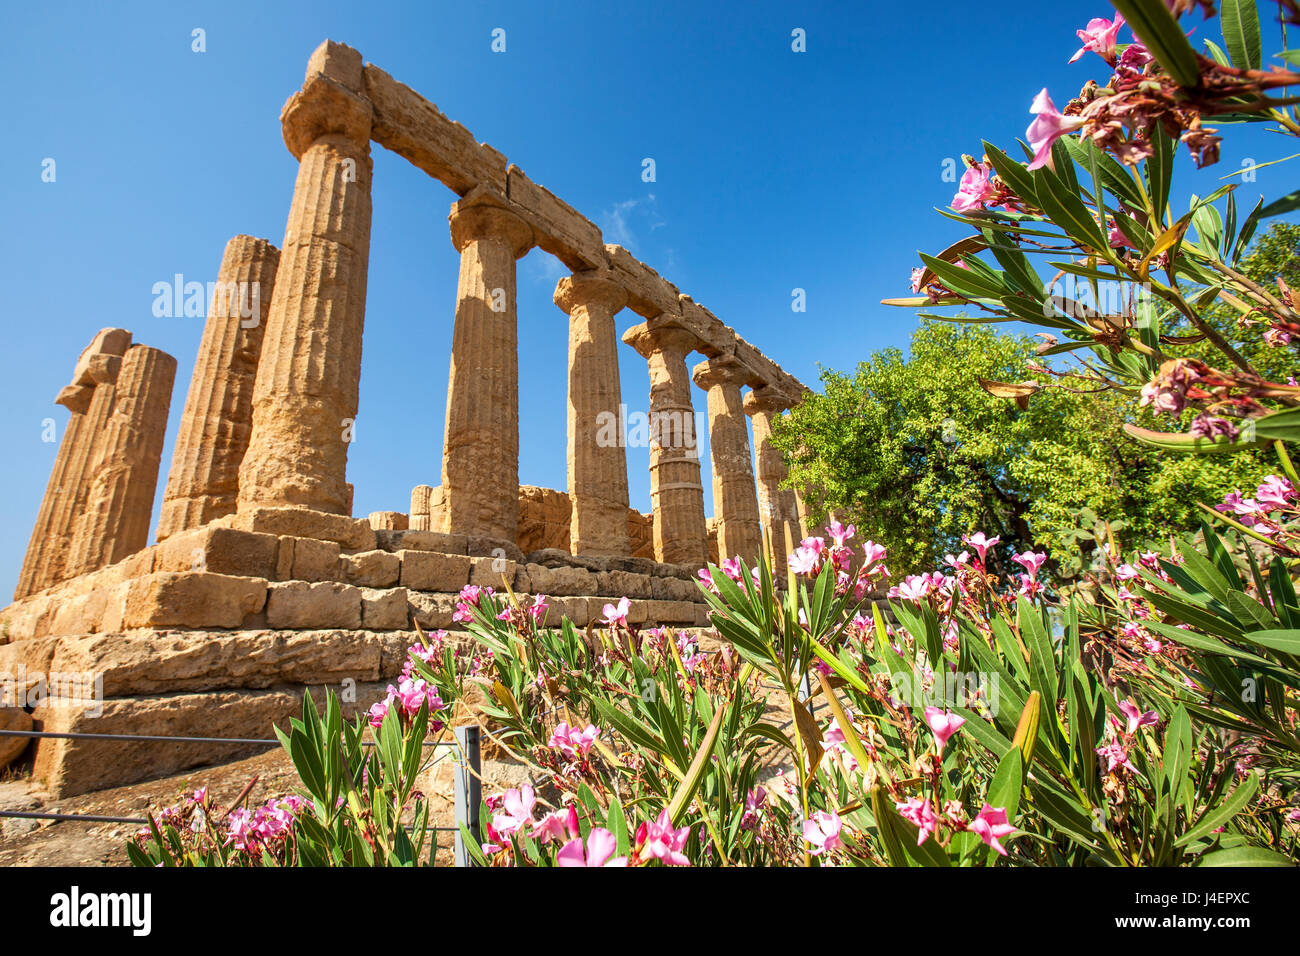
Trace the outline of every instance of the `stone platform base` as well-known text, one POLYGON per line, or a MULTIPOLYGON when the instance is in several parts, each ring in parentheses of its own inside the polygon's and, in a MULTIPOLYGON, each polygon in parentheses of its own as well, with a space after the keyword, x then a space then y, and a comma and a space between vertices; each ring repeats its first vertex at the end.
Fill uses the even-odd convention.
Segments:
MULTIPOLYGON (((21 693, 40 731, 268 739, 301 709, 302 692, 336 690, 350 714, 367 710, 400 671, 417 623, 427 630, 463 628, 452 619, 460 589, 468 583, 512 591, 522 599, 544 593, 549 603, 547 626, 569 617, 579 628, 601 621, 604 604, 630 597, 629 623, 687 628, 707 625, 706 607, 689 569, 636 558, 580 558, 549 549, 525 555, 507 543, 422 531, 375 529, 362 520, 296 510, 264 509, 223 519, 171 538, 111 566, 55 586, 0 611, 0 695, 21 693), (38 681, 73 680, 84 705, 49 687, 34 695, 38 681)), ((45 739, 36 742, 34 772, 55 795, 69 795, 144 780, 256 752, 258 746, 45 739)))

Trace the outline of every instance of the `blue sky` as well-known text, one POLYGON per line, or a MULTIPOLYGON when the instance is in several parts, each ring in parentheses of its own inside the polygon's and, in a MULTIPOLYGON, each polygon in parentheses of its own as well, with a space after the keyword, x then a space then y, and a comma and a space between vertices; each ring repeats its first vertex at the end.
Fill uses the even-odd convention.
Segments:
MULTIPOLYGON (((877 304, 882 297, 905 294, 916 250, 937 251, 961 233, 931 208, 949 202, 956 186, 942 179, 944 160, 979 150, 981 137, 1010 148, 1027 127, 1029 102, 1046 85, 1060 106, 1089 78, 1107 75, 1095 56, 1068 67, 1077 28, 1111 9, 1102 2, 877 4, 746 3, 726 6, 669 0, 651 3, 222 3, 12 4, 0 40, 0 74, 6 89, 0 171, 7 347, 0 352, 0 439, 10 453, 0 479, 0 588, 14 582, 58 445, 41 441, 45 418, 62 427, 69 413, 51 403, 85 344, 101 326, 122 326, 180 362, 157 497, 161 496, 203 320, 153 317, 151 286, 178 273, 203 283, 214 279, 226 240, 243 232, 281 242, 297 166, 280 138, 279 108, 301 82, 309 53, 326 37, 352 45, 557 193, 806 383, 815 386, 819 365, 847 369, 882 346, 905 346, 916 316, 877 304), (793 289, 806 290, 807 313, 791 312, 793 289), (806 53, 790 49, 795 28, 806 30, 806 53), (656 182, 642 182, 642 160, 655 159, 656 182), (506 52, 490 50, 495 28, 506 30, 506 52), (206 52, 191 51, 193 29, 205 30, 206 52), (45 158, 56 160, 56 182, 40 179, 45 158)), ((349 466, 357 513, 407 509, 412 485, 438 483, 457 264, 445 221, 453 193, 376 145, 372 239, 360 411, 349 466)), ((551 300, 562 265, 536 249, 519 262, 522 483, 565 487, 566 318, 551 300)), ((1296 151, 1289 141, 1256 128, 1232 127, 1219 165, 1199 174, 1180 156, 1181 185, 1205 194, 1247 158, 1264 162, 1296 151)), ((648 381, 644 360, 626 347, 620 359, 624 400, 633 411, 646 409, 648 381)), ((1271 199, 1294 188, 1291 166, 1264 169, 1237 193, 1248 209, 1260 191, 1271 199)), ((648 511, 648 452, 633 448, 628 455, 632 505, 648 511)), ((620 330, 639 320, 624 310, 620 330)))

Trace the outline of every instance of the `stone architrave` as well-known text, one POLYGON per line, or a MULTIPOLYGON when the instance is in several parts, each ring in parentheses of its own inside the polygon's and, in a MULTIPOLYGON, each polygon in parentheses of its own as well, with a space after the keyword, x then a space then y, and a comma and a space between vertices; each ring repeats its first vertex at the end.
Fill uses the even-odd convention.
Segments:
POLYGON ((452 243, 461 254, 449 376, 441 486, 442 526, 433 530, 491 538, 514 543, 518 525, 518 370, 516 292, 516 262, 535 242, 532 228, 506 208, 504 198, 481 186, 453 205, 449 218, 452 243))
POLYGON ((773 420, 791 406, 791 399, 766 387, 749 392, 743 403, 744 411, 751 417, 755 450, 758 504, 762 529, 769 543, 768 554, 775 571, 782 572, 787 564, 786 542, 787 528, 792 542, 797 545, 802 537, 794 490, 780 487, 789 473, 780 451, 773 446, 771 440, 773 420))
POLYGON ((158 349, 133 344, 122 357, 116 384, 112 411, 97 444, 96 459, 83 513, 78 521, 69 549, 67 576, 83 574, 117 562, 146 547, 177 360, 158 349))
POLYGON ((300 163, 254 385, 251 436, 239 470, 238 511, 266 507, 306 508, 333 514, 350 515, 350 491, 346 477, 346 462, 358 405, 371 218, 371 104, 364 94, 362 57, 356 50, 327 41, 312 56, 303 88, 289 99, 280 115, 285 144, 300 163))
POLYGON ((161 510, 157 538, 159 542, 180 531, 198 527, 237 510, 239 470, 250 439, 253 392, 280 254, 278 249, 264 239, 239 234, 227 243, 197 356, 194 370, 179 428, 161 510))
POLYGON ((724 356, 707 360, 694 367, 694 381, 708 393, 709 436, 713 473, 713 498, 718 530, 719 556, 724 560, 738 555, 753 567, 762 551, 762 539, 757 497, 750 451, 748 429, 741 396, 741 386, 747 382, 750 372, 732 357, 724 356))
POLYGON ((707 529, 691 381, 685 358, 701 344, 692 332, 674 325, 642 323, 625 333, 622 339, 647 359, 650 381, 650 470, 655 560, 701 568, 707 561, 707 529))
POLYGON ((619 340, 613 316, 627 304, 627 292, 614 279, 610 270, 589 270, 559 279, 553 301, 569 315, 567 434, 567 488, 571 504, 570 550, 574 555, 625 556, 631 555, 628 531, 628 482, 617 348, 619 340))
POLYGON ((95 462, 95 450, 113 408, 114 386, 121 367, 121 357, 131 345, 131 333, 122 329, 102 329, 79 357, 71 384, 60 391, 55 403, 66 406, 71 412, 47 486, 20 573, 14 596, 16 601, 51 586, 66 577, 67 556, 78 518, 83 514, 95 462))

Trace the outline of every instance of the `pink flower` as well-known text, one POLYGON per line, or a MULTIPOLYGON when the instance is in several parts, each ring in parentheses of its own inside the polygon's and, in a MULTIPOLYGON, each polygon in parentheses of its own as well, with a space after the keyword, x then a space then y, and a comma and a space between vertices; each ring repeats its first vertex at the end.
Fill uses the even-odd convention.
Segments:
POLYGON ((1083 120, 1076 118, 1067 118, 1057 110, 1045 87, 1034 99, 1030 111, 1037 116, 1026 131, 1030 147, 1034 150, 1034 158, 1027 168, 1032 171, 1045 165, 1050 157, 1053 144, 1061 136, 1071 132, 1083 125, 1083 120))
POLYGON ((972 535, 962 536, 963 543, 967 544, 975 548, 978 554, 980 562, 984 563, 986 559, 986 552, 1000 542, 1000 536, 995 536, 991 538, 986 538, 982 532, 977 532, 972 535))
POLYGON ((549 747, 559 749, 568 759, 575 759, 585 757, 600 734, 600 730, 590 723, 582 732, 571 726, 566 722, 562 721, 557 725, 548 742, 549 747))
POLYGON ((919 847, 934 832, 937 826, 937 818, 928 801, 920 797, 910 797, 905 803, 897 803, 896 808, 901 816, 919 828, 917 843, 919 847))
POLYGON ((509 789, 505 792, 503 801, 504 811, 493 816, 492 828, 505 836, 518 832, 528 825, 533 824, 532 813, 536 800, 533 788, 526 784, 520 789, 509 789))
POLYGON ((820 559, 818 554, 811 548, 800 546, 788 558, 789 569, 796 574, 811 574, 817 569, 820 559))
POLYGON ((924 274, 924 270, 919 267, 914 267, 911 273, 911 289, 913 293, 919 293, 921 290, 921 279, 924 274))
POLYGON ((721 564, 721 569, 726 576, 735 582, 741 583, 742 577, 742 565, 740 557, 736 556, 731 558, 723 560, 721 564))
POLYGON ((841 820, 835 811, 826 812, 818 811, 803 823, 803 838, 814 848, 809 852, 815 856, 842 848, 844 843, 840 837, 842 826, 841 820))
POLYGON ((839 547, 843 546, 847 540, 853 537, 855 533, 855 528, 852 524, 846 527, 835 519, 831 519, 830 523, 826 530, 831 538, 834 546, 839 547))
POLYGON ((1136 249, 1138 248, 1127 236, 1120 228, 1118 224, 1112 221, 1111 227, 1109 231, 1107 239, 1109 244, 1112 248, 1119 248, 1126 247, 1136 249))
POLYGON ((977 834, 984 843, 996 850, 1000 854, 1006 857, 1007 851, 998 840, 1015 832, 1015 827, 1008 824, 1005 807, 996 809, 986 802, 978 816, 969 823, 967 829, 977 834))
POLYGON ((682 852, 690 833, 690 826, 673 829, 669 811, 665 808, 656 820, 641 824, 637 831, 636 840, 642 859, 657 859, 667 865, 690 866, 690 861, 682 852))
POLYGON ((1127 733, 1131 735, 1137 731, 1140 727, 1158 724, 1159 716, 1155 711, 1142 712, 1135 704, 1127 700, 1118 703, 1118 708, 1127 717, 1127 733))
POLYGON ((936 737, 938 754, 942 754, 947 741, 965 722, 965 718, 947 711, 931 706, 924 709, 925 721, 936 737))
POLYGON ((588 835, 585 849, 581 838, 576 838, 565 844, 557 854, 556 859, 557 867, 626 867, 628 863, 627 857, 610 858, 617 848, 617 839, 609 830, 602 828, 593 828, 588 835))
POLYGON ((1103 18, 1092 18, 1085 29, 1076 31, 1083 45, 1068 62, 1073 63, 1080 59, 1086 52, 1091 51, 1096 53, 1112 66, 1116 63, 1115 47, 1119 30, 1124 23, 1123 15, 1117 15, 1113 21, 1103 18))
POLYGON ((1291 340, 1291 335, 1287 330, 1277 327, 1271 327, 1263 333, 1263 337, 1266 344, 1275 348, 1284 346, 1290 344, 1291 340))
POLYGON ((630 600, 625 596, 619 599, 617 606, 608 603, 603 606, 604 622, 608 627, 621 626, 626 627, 628 623, 627 618, 630 608, 630 600))
POLYGON ((369 717, 369 724, 375 728, 379 728, 382 724, 385 717, 387 716, 392 698, 387 698, 373 704, 368 711, 369 717))
POLYGON ((906 577, 903 582, 895 588, 890 590, 896 591, 896 596, 908 600, 920 602, 928 595, 931 586, 928 578, 924 575, 915 575, 906 577))
POLYGON ((996 196, 996 190, 989 181, 989 168, 981 163, 967 168, 959 184, 959 188, 950 205, 956 212, 963 213, 983 210, 989 200, 996 196))
POLYGON ((885 547, 869 540, 863 545, 864 559, 864 567, 869 566, 885 559, 887 551, 885 547))
POLYGON ((1271 511, 1289 508, 1296 497, 1296 493, 1289 480, 1271 474, 1257 488, 1257 501, 1264 509, 1271 511))
POLYGON ((1046 560, 1046 553, 1025 552, 1014 556, 1012 560, 1021 565, 1031 577, 1035 577, 1046 560))
POLYGON ((1128 752, 1118 740, 1113 740, 1104 747, 1096 748, 1096 753, 1107 760, 1106 773, 1112 773, 1118 766, 1131 771, 1136 772, 1136 768, 1131 763, 1128 758, 1128 752))
POLYGON ((532 836, 540 838, 542 843, 548 843, 552 841, 558 841, 579 836, 580 832, 575 805, 570 804, 568 808, 554 811, 544 816, 533 824, 531 832, 532 836))
POLYGON ((715 594, 719 593, 718 589, 713 581, 710 569, 706 567, 700 569, 697 573, 700 580, 709 592, 715 594))

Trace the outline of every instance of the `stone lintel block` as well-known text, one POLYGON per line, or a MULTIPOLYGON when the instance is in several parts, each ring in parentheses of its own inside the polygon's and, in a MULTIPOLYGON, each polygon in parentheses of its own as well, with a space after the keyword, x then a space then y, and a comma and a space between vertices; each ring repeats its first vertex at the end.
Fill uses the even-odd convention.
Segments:
POLYGON ((662 314, 679 314, 681 310, 678 288, 630 253, 626 248, 616 244, 606 244, 605 251, 609 265, 628 292, 629 297, 628 308, 645 318, 655 318, 662 314))
POLYGON ((132 344, 132 334, 125 329, 113 328, 106 328, 100 330, 80 355, 76 364, 71 385, 92 386, 105 379, 99 377, 102 373, 93 371, 92 366, 96 356, 112 356, 120 358, 132 344))
POLYGON ((84 414, 89 408, 94 392, 93 386, 83 385, 68 385, 59 391, 55 399, 55 404, 61 405, 67 408, 72 412, 78 414, 84 414))
POLYGON ((383 549, 389 551, 414 550, 419 551, 433 551, 449 554, 458 554, 463 555, 467 553, 468 538, 464 535, 429 531, 410 530, 406 531, 384 531, 376 531, 378 546, 383 549))
POLYGON ((269 587, 266 608, 267 626, 271 628, 333 628, 356 629, 361 628, 361 589, 337 582, 319 582, 289 581, 272 583, 269 587))
POLYGON ((310 80, 315 75, 323 75, 355 92, 362 92, 364 88, 363 72, 364 62, 361 53, 352 47, 327 39, 310 55, 305 76, 305 82, 310 80))
POLYGON ((337 542, 343 550, 352 551, 373 550, 376 546, 375 532, 366 520, 301 508, 253 508, 216 520, 223 524, 242 530, 337 542))
POLYGON ((699 351, 710 359, 727 357, 734 353, 736 338, 734 332, 707 310, 697 304, 689 296, 681 295, 680 300, 681 324, 695 334, 700 343, 699 351))
POLYGON ((275 535, 244 531, 218 526, 209 526, 174 534, 153 548, 155 557, 150 571, 209 571, 213 573, 271 579, 275 577, 279 542, 275 535))
POLYGON ((374 109, 372 136, 374 140, 440 181, 459 195, 464 195, 480 184, 490 185, 504 196, 507 189, 506 160, 497 150, 481 146, 469 130, 443 115, 435 105, 373 64, 364 66, 365 91, 374 109))
POLYGON ((618 570, 612 570, 598 574, 597 593, 630 598, 651 598, 653 594, 653 579, 647 575, 618 570))
POLYGON ((574 272, 605 267, 606 263, 605 248, 600 229, 567 203, 527 177, 517 166, 510 165, 507 170, 507 186, 506 195, 516 212, 532 226, 539 247, 558 258, 574 272))
POLYGON ((409 593, 406 588, 381 589, 361 588, 361 616, 362 626, 368 630, 406 630, 409 626, 409 593))
POLYGON ((481 557, 472 557, 468 584, 491 587, 498 593, 503 593, 505 589, 502 580, 503 576, 513 589, 517 566, 515 561, 503 558, 481 557))
POLYGON ((264 608, 267 598, 267 583, 266 579, 196 571, 183 572, 159 572, 127 582, 122 626, 129 629, 150 627, 239 628, 248 616, 257 614, 264 608))
POLYGON ((407 530, 409 526, 409 514, 393 511, 379 511, 370 513, 367 520, 373 530, 407 530))
POLYGON ((348 583, 369 588, 386 588, 397 584, 401 571, 401 559, 395 554, 379 549, 341 556, 343 579, 348 583))
POLYGON ((472 559, 464 555, 454 555, 425 551, 403 550, 398 552, 401 562, 400 585, 415 590, 458 593, 468 582, 472 559))
POLYGON ((293 543, 293 554, 291 580, 314 582, 334 581, 340 579, 340 547, 337 542, 308 538, 294 538, 293 543))

